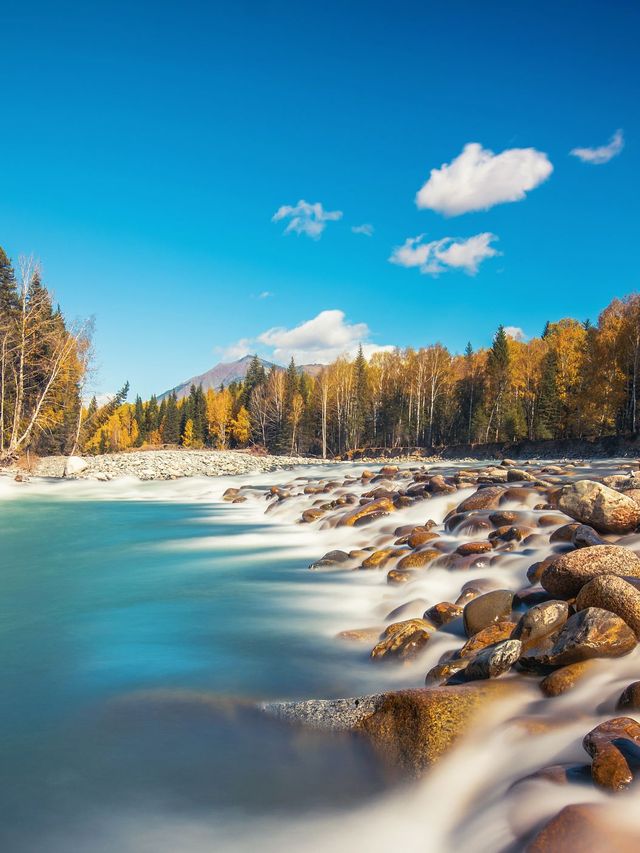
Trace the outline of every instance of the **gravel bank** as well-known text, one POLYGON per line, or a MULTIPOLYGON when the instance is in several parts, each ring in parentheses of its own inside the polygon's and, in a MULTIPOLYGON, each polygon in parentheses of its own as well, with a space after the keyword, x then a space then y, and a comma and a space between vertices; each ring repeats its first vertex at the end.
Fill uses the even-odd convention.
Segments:
MULTIPOLYGON (((137 451, 83 457, 87 467, 73 476, 86 479, 108 480, 120 477, 133 476, 143 480, 177 479, 181 477, 235 475, 268 472, 300 465, 322 464, 321 460, 298 457, 276 456, 256 456, 238 451, 178 450, 160 450, 156 451, 137 451)), ((67 460, 65 456, 51 456, 40 460, 32 473, 37 476, 62 478, 67 460)))

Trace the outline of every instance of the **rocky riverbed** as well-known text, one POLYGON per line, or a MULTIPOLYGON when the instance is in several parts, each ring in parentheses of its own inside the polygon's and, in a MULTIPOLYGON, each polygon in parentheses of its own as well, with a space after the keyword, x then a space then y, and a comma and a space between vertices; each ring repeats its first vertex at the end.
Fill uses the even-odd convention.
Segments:
POLYGON ((142 480, 167 480, 193 476, 207 476, 240 475, 273 471, 311 464, 322 464, 320 460, 296 456, 254 455, 243 451, 187 450, 159 450, 155 451, 134 451, 73 458, 62 456, 51 456, 40 459, 31 472, 34 476, 51 477, 61 477, 67 475, 84 479, 107 480, 122 477, 137 477, 142 480))
MULTIPOLYGON (((605 661, 613 674, 618 660, 630 656, 637 662, 640 631, 640 474, 635 460, 600 469, 581 463, 520 465, 506 459, 500 465, 453 470, 387 465, 378 470, 354 470, 351 475, 312 480, 303 477, 258 490, 249 485, 228 489, 223 496, 228 502, 266 501, 268 513, 295 514, 308 529, 335 529, 338 544, 345 541, 340 530, 365 528, 367 543, 319 554, 309 569, 317 571, 376 573, 382 590, 395 591, 395 605, 378 624, 346 627, 337 640, 366 647, 373 666, 413 667, 423 681, 413 689, 345 699, 264 705, 264 712, 306 726, 352 731, 369 739, 383 762, 408 777, 421 776, 468 737, 489 708, 494 721, 500 717, 497 708, 534 689, 533 712, 514 721, 533 755, 504 796, 535 783, 558 791, 557 806, 545 815, 519 795, 519 813, 512 818, 514 836, 510 850, 554 851, 587 849, 596 851, 640 849, 640 819, 619 821, 608 805, 634 791, 640 779, 640 681, 630 678, 617 689, 601 692, 605 661), (421 580, 445 572, 457 592, 445 601, 420 598, 421 580), (429 504, 445 497, 450 508, 441 524, 430 519, 429 504), (557 760, 549 761, 548 734, 562 732, 551 754, 557 760), (574 692, 580 696, 579 709, 564 700, 574 692), (432 647, 444 649, 435 662, 429 652, 432 647), (421 523, 414 523, 417 507, 423 508, 421 523)), ((630 670, 622 666, 619 679, 630 670)))

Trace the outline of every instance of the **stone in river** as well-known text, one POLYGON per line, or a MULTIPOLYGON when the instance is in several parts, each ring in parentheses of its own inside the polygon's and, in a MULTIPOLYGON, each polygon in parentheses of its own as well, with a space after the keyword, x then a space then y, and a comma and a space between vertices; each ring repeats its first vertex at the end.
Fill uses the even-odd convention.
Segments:
POLYGON ((492 624, 504 621, 510 616, 513 604, 513 593, 508 590, 493 590, 470 601, 464 608, 463 617, 465 632, 470 637, 492 624))
POLYGON ((380 642, 371 650, 371 660, 381 660, 393 658, 403 661, 410 660, 417 656, 429 639, 431 626, 425 620, 417 619, 412 619, 390 625, 386 628, 380 642))
POLYGON ((573 522, 564 525, 555 530, 551 535, 549 539, 550 543, 563 542, 567 542, 572 543, 575 530, 580 526, 578 522, 573 522))
POLYGON ((438 557, 442 556, 441 552, 434 549, 427 549, 422 551, 415 551, 408 554, 401 559, 397 565, 397 569, 401 570, 417 568, 422 568, 438 557))
POLYGON ((456 676, 465 669, 472 658, 457 658, 442 662, 436 665, 429 670, 425 678, 425 685, 429 686, 442 684, 456 676))
POLYGON ((410 570, 402 570, 392 569, 387 574, 387 583, 392 584, 401 584, 406 583, 414 579, 415 575, 415 572, 410 570))
POLYGON ((510 510, 504 510, 500 511, 494 512, 489 516, 489 520, 497 527, 511 526, 517 522, 520 515, 518 512, 510 510))
POLYGON ((582 610, 588 607, 598 607, 616 614, 624 620, 640 639, 640 592, 623 578, 613 575, 599 575, 583 586, 576 599, 576 610, 582 610))
POLYGON ((336 566, 350 561, 350 556, 346 552, 339 550, 334 550, 329 552, 328 552, 320 559, 310 565, 309 569, 315 569, 336 566))
POLYGON ((568 619, 569 609, 567 602, 560 600, 553 600, 535 605, 522 615, 513 633, 513 638, 522 640, 523 644, 528 645, 562 627, 568 619))
POLYGON ((638 764, 638 755, 640 751, 640 724, 630 717, 616 717, 597 726, 584 737, 583 746, 592 758, 592 776, 594 783, 600 787, 613 791, 619 791, 628 788, 634 780, 634 771, 638 764))
POLYGON ((592 803, 583 803, 566 806, 548 822, 528 844, 518 849, 523 849, 528 853, 636 853, 640 847, 640 832, 628 825, 621 826, 609 817, 605 806, 592 803))
POLYGON ((593 666, 593 661, 587 660, 567 665, 560 668, 551 673, 542 680, 540 684, 540 688, 545 696, 554 697, 562 694, 572 689, 585 678, 589 671, 593 666))
POLYGON ((576 548, 581 548, 607 544, 609 543, 604 539, 591 527, 589 525, 579 524, 575 529, 572 536, 572 542, 576 548))
POLYGON ((383 497, 359 506, 339 519, 338 526, 353 526, 365 519, 368 516, 374 515, 379 518, 381 514, 386 514, 394 511, 395 507, 393 502, 390 498, 383 497))
POLYGON ((424 611, 428 604, 427 600, 419 598, 407 602, 395 608, 385 617, 385 621, 389 620, 398 621, 401 617, 405 619, 412 618, 419 618, 424 611))
POLYGON ((522 643, 516 639, 508 639, 489 646, 478 652, 470 661, 464 672, 465 681, 472 681, 497 677, 508 671, 516 662, 521 655, 522 643))
POLYGON ((416 548, 434 539, 439 538, 437 533, 424 527, 414 527, 407 540, 407 544, 412 548, 416 548))
POLYGON ((477 542, 470 542, 461 544, 456 550, 456 553, 462 556, 466 556, 491 552, 494 549, 490 542, 486 541, 479 541, 477 542))
POLYGON ((559 555, 550 555, 542 560, 532 564, 527 570, 527 579, 533 584, 537 583, 540 579, 544 570, 556 560, 559 555))
POLYGON ((616 710, 627 711, 640 711, 640 681, 636 681, 628 685, 620 696, 616 706, 616 710))
POLYGON ((424 614, 424 618, 429 620, 438 627, 441 627, 448 624, 455 619, 461 616, 463 612, 463 608, 458 605, 448 602, 441 602, 427 609, 424 614))
POLYGON ((480 488, 473 494, 461 502, 456 509, 456 513, 463 513, 471 510, 488 509, 496 509, 504 492, 503 488, 495 486, 480 488))
POLYGON ((635 530, 640 522, 640 506, 631 498, 597 482, 589 480, 580 480, 563 488, 558 501, 559 508, 568 515, 581 522, 590 525, 599 532, 624 534, 635 530))
POLYGON ((306 510, 302 514, 302 521, 306 523, 312 523, 320 518, 324 515, 324 510, 317 508, 311 508, 306 510))
POLYGON ((379 627, 371 627, 369 628, 350 629, 341 631, 336 635, 336 639, 357 642, 365 642, 369 643, 377 641, 382 631, 379 627))
POLYGON ((619 545, 598 545, 580 549, 561 555, 545 568, 540 579, 542 586, 553 595, 563 598, 571 598, 577 595, 581 588, 596 576, 608 574, 620 576, 640 577, 640 558, 632 551, 619 545))
POLYGON ((469 638, 462 648, 458 652, 459 657, 464 658, 468 658, 472 656, 480 650, 504 640, 510 639, 517 623, 509 621, 505 621, 488 626, 469 638))
POLYGON ((397 549, 393 548, 388 548, 375 551, 364 560, 361 567, 364 569, 369 569, 382 567, 394 555, 398 553, 397 549))
POLYGON ((574 614, 566 623, 551 649, 523 656, 523 663, 540 663, 545 665, 560 666, 595 658, 619 657, 629 653, 638 644, 635 635, 622 619, 609 611, 591 607, 574 614))

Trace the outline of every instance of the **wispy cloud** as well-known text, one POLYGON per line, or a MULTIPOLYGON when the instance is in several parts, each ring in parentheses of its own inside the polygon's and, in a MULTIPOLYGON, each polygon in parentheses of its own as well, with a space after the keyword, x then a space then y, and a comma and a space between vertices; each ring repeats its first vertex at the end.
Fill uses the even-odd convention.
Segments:
POLYGON ((526 197, 526 193, 545 181, 553 171, 553 167, 546 154, 533 148, 520 149, 515 147, 496 154, 477 143, 467 143, 460 155, 451 162, 431 171, 429 178, 416 195, 416 205, 422 209, 430 209, 448 216, 454 216, 468 212, 488 209, 498 204, 518 201, 526 197))
POLYGON ((521 327, 511 326, 504 327, 504 331, 506 335, 514 340, 522 342, 526 341, 529 338, 521 327))
POLYGON ((374 229, 373 225, 367 223, 363 223, 363 224, 351 227, 351 231, 355 234, 359 234, 371 237, 374 233, 374 229))
POLYGON ((620 154, 624 147, 624 138, 622 129, 618 129, 611 138, 608 144, 598 147, 591 148, 587 147, 581 148, 575 148, 571 150, 570 154, 577 157, 583 162, 589 163, 595 165, 603 164, 608 162, 614 157, 620 154))
POLYGON ((232 362, 249 354, 254 352, 253 346, 254 342, 251 338, 243 338, 236 341, 236 342, 225 347, 215 347, 216 351, 218 351, 223 362, 232 362))
POLYGON ((448 237, 438 240, 424 243, 424 234, 414 238, 408 238, 402 246, 395 248, 389 259, 392 263, 409 268, 417 267, 422 274, 437 275, 448 270, 459 269, 470 275, 476 275, 481 261, 501 254, 489 244, 499 238, 490 232, 484 232, 466 239, 448 237))
POLYGON ((263 300, 269 298, 273 295, 272 292, 268 291, 262 291, 258 296, 259 299, 263 300))
POLYGON ((391 345, 382 346, 371 342, 371 331, 366 323, 351 323, 347 320, 344 312, 338 309, 324 310, 311 319, 290 328, 282 327, 270 328, 254 338, 241 340, 224 350, 224 355, 228 358, 237 358, 257 350, 276 363, 285 364, 293 357, 298 364, 318 363, 327 364, 342 355, 354 356, 361 344, 366 358, 378 351, 392 351, 395 347, 391 345))
POLYGON ((343 215, 342 211, 326 211, 321 203, 317 202, 312 204, 300 199, 296 205, 282 205, 272 217, 272 222, 278 222, 282 220, 289 220, 284 233, 291 233, 304 234, 315 240, 319 239, 326 226, 327 222, 340 220, 343 215))

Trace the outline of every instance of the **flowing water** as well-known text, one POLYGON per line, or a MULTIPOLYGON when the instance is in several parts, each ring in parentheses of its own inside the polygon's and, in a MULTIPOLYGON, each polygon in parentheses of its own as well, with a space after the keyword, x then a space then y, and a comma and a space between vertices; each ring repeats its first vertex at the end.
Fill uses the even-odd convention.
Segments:
MULTIPOLYGON (((568 802, 605 800, 593 787, 557 786, 538 780, 512 784, 540 767, 561 762, 586 763, 580 740, 590 728, 610 716, 622 687, 639 676, 640 653, 597 664, 590 680, 550 704, 532 683, 492 711, 491 720, 419 782, 396 784, 365 742, 347 734, 300 729, 271 719, 255 708, 266 700, 352 696, 423 684, 425 672, 461 640, 447 631, 436 633, 417 662, 400 666, 376 666, 367 657, 371 646, 335 639, 342 629, 381 627, 396 606, 415 599, 415 616, 429 604, 457 598, 463 580, 479 577, 496 587, 523 587, 527 567, 551 550, 546 537, 468 575, 435 566, 408 586, 386 585, 384 571, 309 572, 307 566, 331 548, 353 549, 388 541, 397 525, 441 521, 473 488, 421 502, 363 528, 297 524, 303 504, 294 498, 267 511, 267 484, 328 476, 326 467, 258 476, 165 482, 0 482, 0 653, 3 780, 0 795, 0 849, 18 853, 143 853, 270 850, 386 851, 404 844, 428 851, 495 851, 505 849, 568 802), (247 483, 254 487, 246 504, 222 503, 223 490, 247 483)), ((331 466, 334 481, 359 474, 358 465, 331 466)), ((458 540, 440 529, 443 546, 454 548, 458 540)), ((343 490, 363 491, 355 481, 343 490)))

